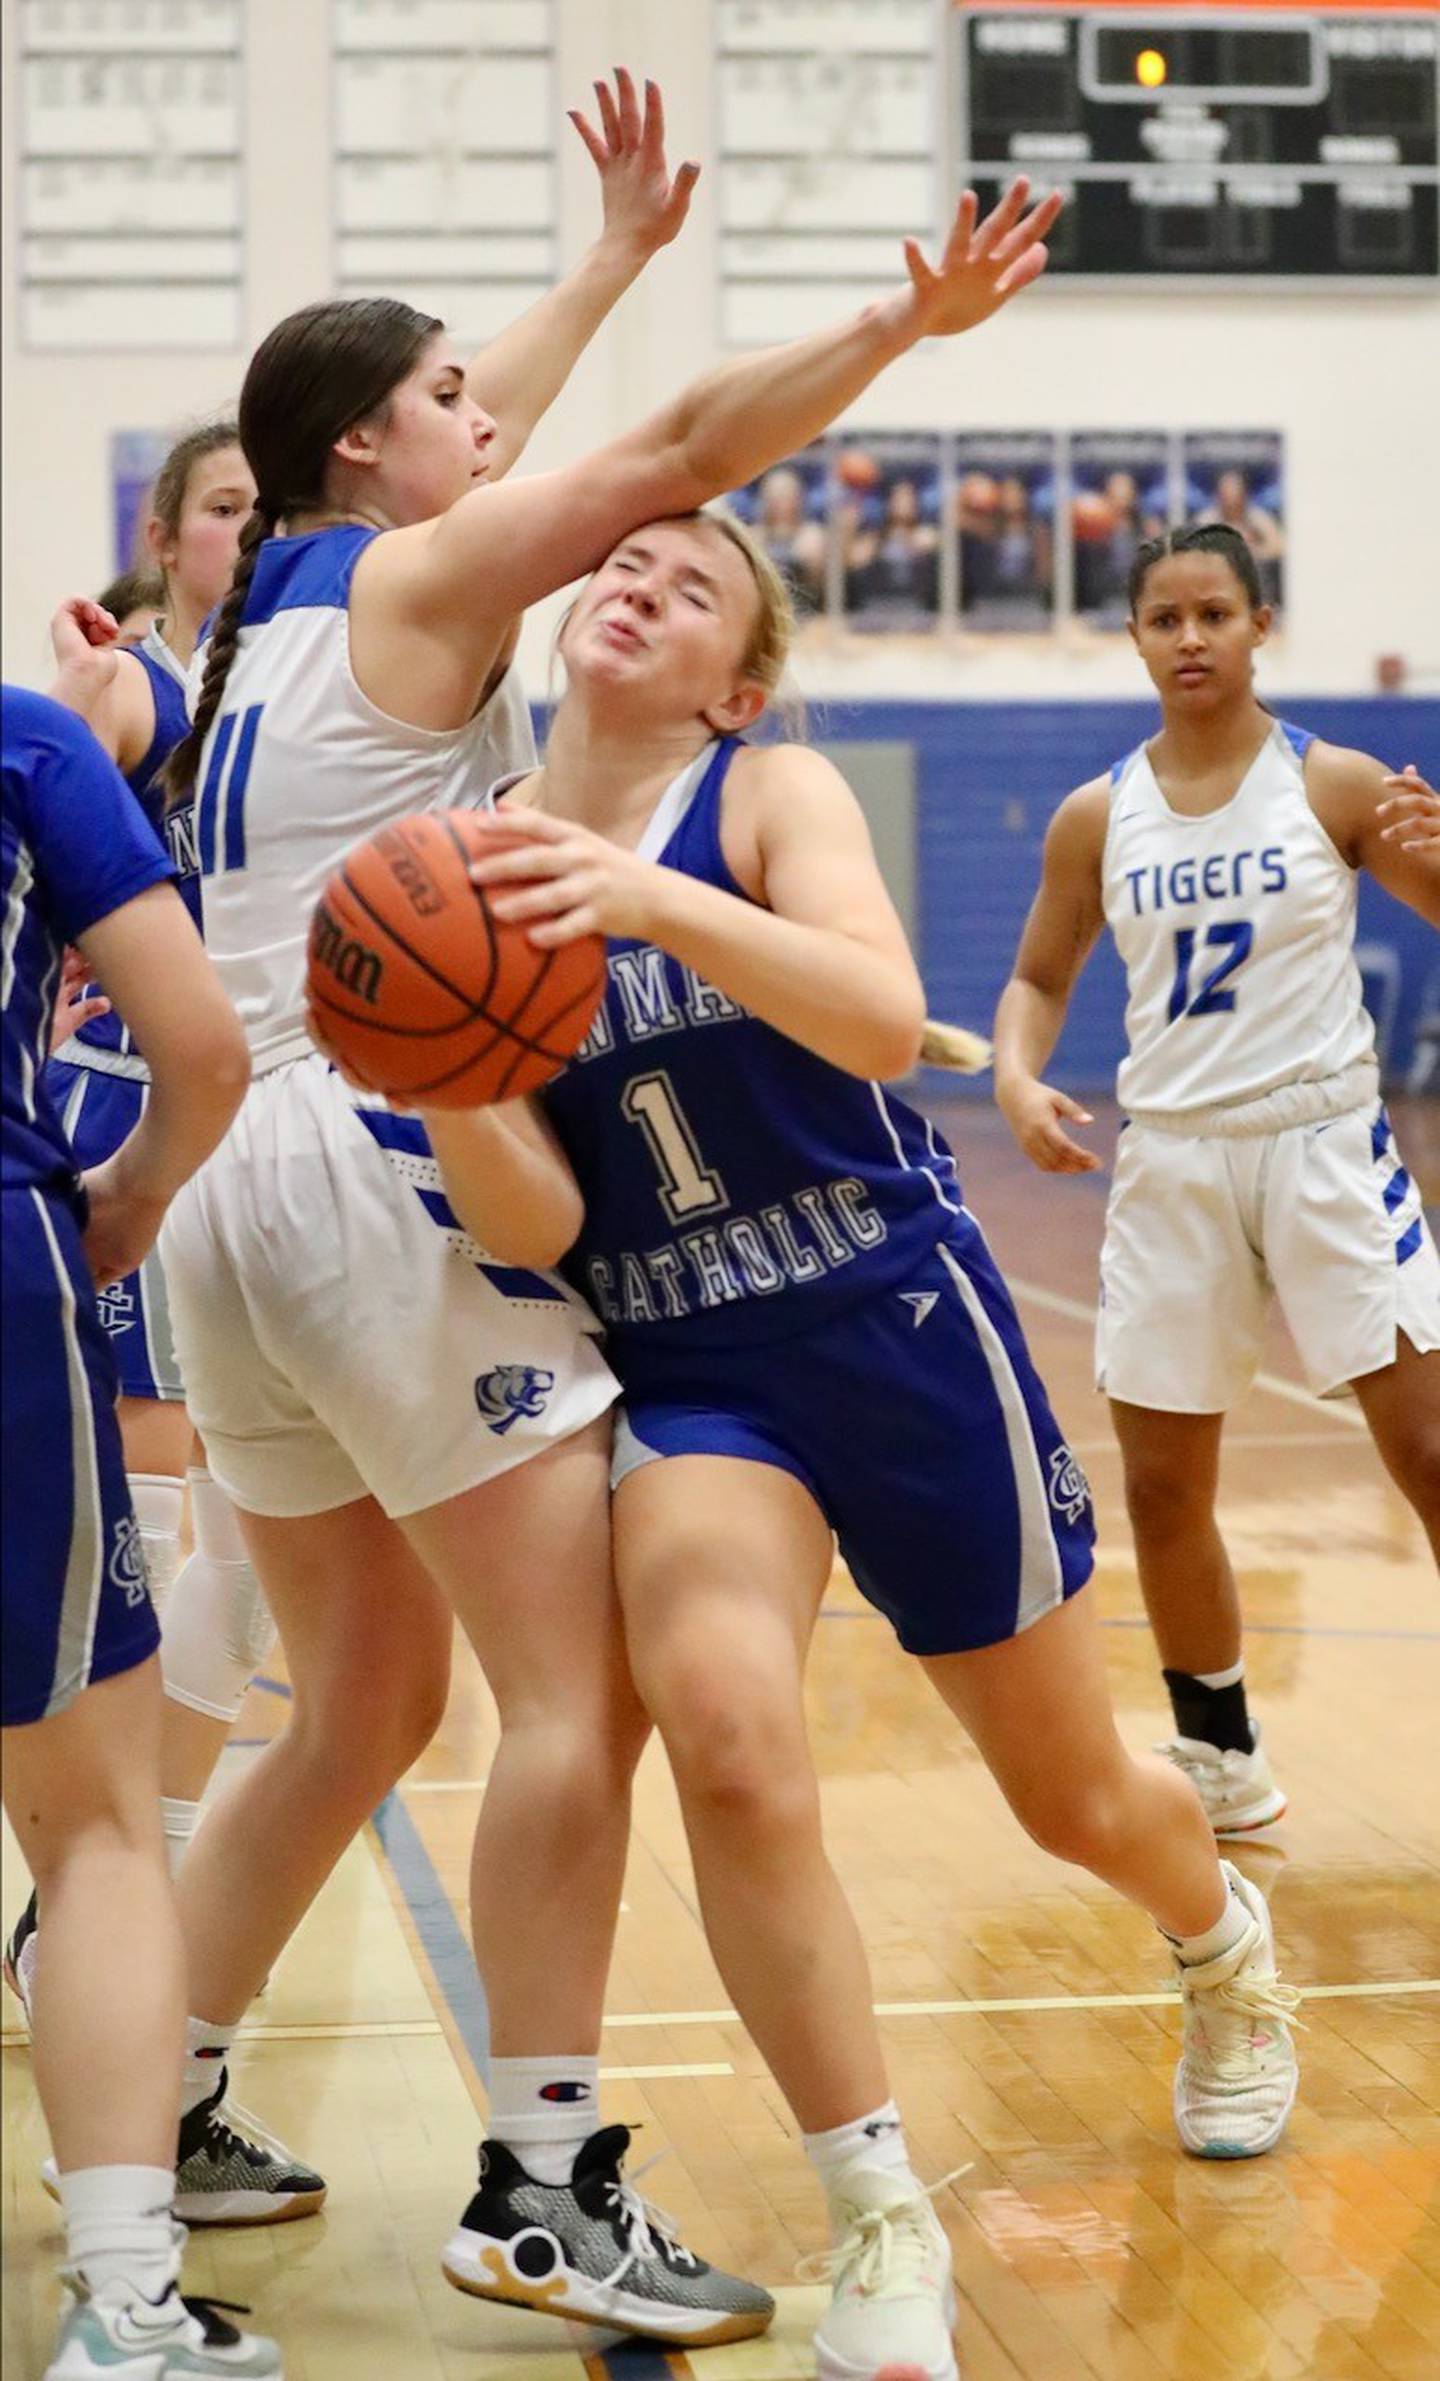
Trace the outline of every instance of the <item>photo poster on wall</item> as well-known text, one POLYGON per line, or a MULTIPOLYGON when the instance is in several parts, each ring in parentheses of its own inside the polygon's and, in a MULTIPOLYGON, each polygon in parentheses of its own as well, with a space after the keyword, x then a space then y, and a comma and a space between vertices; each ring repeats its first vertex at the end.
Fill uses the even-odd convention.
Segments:
POLYGON ((115 431, 110 438, 110 466, 113 537, 113 571, 117 575, 145 565, 147 559, 140 542, 154 480, 174 440, 171 434, 158 429, 115 431))
POLYGON ((1285 523, 1284 453, 1282 434, 1271 431, 1208 431, 1186 433, 1182 440, 1184 520, 1228 523, 1243 534, 1257 562, 1264 600, 1279 610, 1284 601, 1285 523))
POLYGON ((1172 434, 1162 430, 1076 432, 1069 441, 1070 605, 1073 616, 1101 631, 1122 631, 1129 612, 1128 587, 1131 569, 1141 543, 1162 533, 1174 517, 1176 442, 1172 434))
POLYGON ((821 439, 725 499, 729 509, 754 532, 787 586, 797 619, 802 625, 828 609, 831 443, 821 439))
POLYGON ((1045 632, 1055 623, 1055 536, 1059 481, 1059 438, 1054 432, 967 432, 956 435, 952 443, 953 497, 950 512, 951 538, 958 566, 958 601, 962 627, 981 633, 1045 632))
POLYGON ((856 433, 841 434, 834 445, 831 481, 831 534, 838 565, 841 607, 847 627, 863 633, 927 633, 938 629, 947 591, 942 585, 946 480, 940 433, 856 433))

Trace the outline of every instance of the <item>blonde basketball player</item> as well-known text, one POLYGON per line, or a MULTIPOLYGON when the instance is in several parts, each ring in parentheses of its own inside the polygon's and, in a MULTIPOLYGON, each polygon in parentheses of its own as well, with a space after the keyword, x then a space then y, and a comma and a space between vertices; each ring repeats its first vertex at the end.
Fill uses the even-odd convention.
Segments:
POLYGON ((1440 1553, 1440 1262, 1379 1095, 1374 1039, 1352 951, 1358 870, 1440 925, 1440 802, 1413 768, 1394 776, 1366 755, 1333 747, 1277 720, 1256 699, 1253 668, 1271 621, 1245 539, 1221 524, 1180 529, 1140 549, 1131 582, 1131 632, 1162 701, 1161 733, 1063 802, 1047 835, 1044 875, 996 1021, 996 1096, 1023 1150, 1047 1172, 1087 1171, 1098 1163, 1066 1130, 1084 1111, 1041 1079, 1086 955, 1108 923, 1128 972, 1127 1051, 1117 1084, 1125 1117, 1107 1215, 1096 1362, 1119 1437, 1140 1577, 1175 1710, 1176 1737, 1165 1749, 1196 1781, 1219 1833, 1241 1832, 1277 1818, 1285 1802, 1245 1703, 1240 1602, 1215 1512, 1224 1415, 1254 1380, 1272 1286, 1314 1392, 1355 1395, 1383 1460, 1440 1553))
POLYGON ((1195 1793, 1160 1763, 1129 1758, 1113 1727, 1091 1594, 1091 1506, 944 1143, 881 1079, 909 1071, 921 1036, 923 993, 850 791, 817 753, 742 741, 781 673, 791 623, 773 565, 735 524, 704 516, 655 522, 621 541, 573 607, 560 644, 568 681, 540 773, 497 793, 509 850, 474 865, 498 916, 525 921, 542 949, 597 929, 611 938, 608 1002, 585 1047, 543 1095, 587 1203, 568 1274, 600 1307, 625 1404, 616 1442, 615 1559, 633 1672, 675 1769, 707 1932, 727 1987, 793 2108, 831 2211, 833 2296, 815 2338, 820 2381, 955 2381, 949 2244, 914 2173, 884 2073, 863 1943, 824 1850, 803 1703, 803 1666, 837 1537, 854 1577, 976 1741, 1020 1820, 1036 1838, 1136 1899, 1169 1934, 1181 1971, 1187 2026, 1174 2103, 1185 2146, 1203 2156, 1248 2157, 1279 2138, 1297 2078, 1264 1899, 1223 1870, 1195 1793))
MULTIPOLYGON (((531 758, 528 717, 508 665, 517 613, 597 560, 629 523, 741 483, 814 435, 916 338, 970 329, 1040 272, 1055 200, 1028 212, 1020 183, 982 225, 968 195, 938 270, 911 250, 905 287, 838 329, 720 368, 631 435, 566 471, 490 486, 496 432, 436 322, 395 301, 330 301, 290 317, 261 345, 245 379, 239 422, 258 493, 233 586, 200 659, 194 729, 170 766, 174 799, 194 785, 208 943, 248 1030, 258 1080, 219 1164, 208 1169, 163 1242, 183 1372, 214 1471, 244 1515, 246 1540, 285 1640, 295 1698, 290 1728, 215 1809, 179 1875, 193 1985, 192 2062, 222 2059, 250 1997, 352 1833, 427 1741, 444 1700, 451 1610, 458 1612, 495 1692, 502 1724, 472 1864, 472 1929, 492 2011, 491 2157, 510 2156, 509 2233, 544 2220, 550 2261, 530 2279, 545 2305, 685 2344, 754 2331, 770 2318, 767 2294, 706 2268, 649 2217, 621 2177, 624 2128, 595 2129, 596 2045, 627 1836, 629 1777, 646 1729, 624 1666, 608 1560, 608 1413, 615 1389, 581 1302, 534 1267, 555 1249, 543 1197, 549 1152, 490 1122, 500 1226, 536 1210, 525 1257, 502 1265, 463 1232, 442 1201, 434 1152, 415 1123, 354 1099, 310 1048, 302 1012, 303 949, 313 900, 346 847, 406 811, 478 800, 491 779, 531 758)), ((681 213, 653 124, 640 139, 664 221, 681 213)), ((515 2279, 492 2262, 468 2286, 513 2300, 515 2279)))

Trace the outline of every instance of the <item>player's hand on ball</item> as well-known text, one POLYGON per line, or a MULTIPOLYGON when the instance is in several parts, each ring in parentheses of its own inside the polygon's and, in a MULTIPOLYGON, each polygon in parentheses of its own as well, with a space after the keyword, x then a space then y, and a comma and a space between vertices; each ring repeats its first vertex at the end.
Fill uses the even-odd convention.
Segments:
POLYGON ((911 285, 910 302, 917 321, 916 336, 952 335, 975 327, 1041 275, 1049 259, 1043 243, 1062 207, 1061 194, 1053 192, 1029 208, 1030 183, 1023 176, 1012 183, 992 212, 981 221, 976 194, 968 189, 961 198, 952 230, 937 266, 931 267, 916 239, 905 241, 905 259, 911 285))
POLYGON ((665 127, 663 99, 657 83, 645 82, 643 115, 632 76, 623 68, 615 69, 615 94, 603 80, 594 85, 600 122, 598 131, 578 109, 567 111, 600 176, 603 211, 603 238, 647 257, 674 239, 683 225, 701 168, 694 160, 682 163, 672 181, 664 155, 665 127))
POLYGON ((576 823, 532 810, 511 809, 482 816, 481 821, 503 846, 492 856, 471 861, 470 880, 485 887, 495 919, 526 926, 528 939, 536 948, 553 948, 591 934, 641 939, 651 936, 667 872, 576 823))
MULTIPOLYGON (((307 1031, 318 1052, 326 1059, 349 1088, 361 1093, 374 1094, 375 1086, 358 1073, 326 1038, 321 1021, 313 1006, 307 1005, 305 1019, 307 1031)), ((400 1099, 387 1096, 386 1105, 396 1113, 412 1113, 408 1103, 400 1099)))
POLYGON ((1071 1138, 1063 1129, 1061 1118, 1083 1125, 1091 1124, 1094 1118, 1080 1104, 1054 1088, 1032 1079, 997 1091, 997 1102, 1023 1152, 1043 1171, 1054 1173, 1080 1173, 1098 1170, 1101 1161, 1071 1138))
POLYGON ((1388 822, 1381 830, 1381 840, 1397 844, 1403 851, 1427 853, 1440 857, 1440 794, 1421 777, 1414 763, 1410 763, 1401 774, 1387 776, 1383 782, 1392 790, 1388 799, 1379 805, 1377 815, 1388 822))

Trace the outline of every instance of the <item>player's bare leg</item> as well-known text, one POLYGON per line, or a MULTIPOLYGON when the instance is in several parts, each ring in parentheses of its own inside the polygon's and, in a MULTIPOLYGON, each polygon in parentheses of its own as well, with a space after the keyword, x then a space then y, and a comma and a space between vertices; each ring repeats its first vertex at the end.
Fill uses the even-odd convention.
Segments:
POLYGON ((1195 1789, 1176 1767, 1158 1758, 1129 1755, 1115 1728, 1092 1589, 1084 1589, 1004 1644, 924 1661, 932 1682, 975 1741, 1020 1822, 1035 1840, 1056 1856, 1084 1867, 1148 1911, 1170 1942, 1180 1976, 1186 2018, 1185 2047, 1176 2079, 1176 2117, 1182 2141, 1195 2154, 1225 2158, 1258 2154, 1278 2139, 1295 2095, 1297 2066, 1286 2020, 1295 1997, 1277 1983, 1268 1914, 1260 1894, 1219 1860, 1210 1824, 1195 1789))
POLYGON ((681 1456, 644 1465, 621 1481, 615 1500, 616 1565, 636 1683, 661 1732, 676 1776, 708 1940, 727 1988, 806 2134, 806 2148, 826 2194, 834 2245, 831 2302, 815 2336, 820 2377, 880 2370, 954 2376, 949 2245, 910 2165, 899 2114, 890 2098, 873 2011, 868 1964, 856 1922, 825 1853, 803 1702, 803 1666, 834 1555, 830 1529, 799 1480, 770 1464, 721 1457, 681 1456))
POLYGON ((1437 1562, 1440 1566, 1440 1351, 1418 1352, 1408 1338, 1400 1334, 1394 1363, 1353 1381, 1354 1391, 1385 1466, 1423 1523, 1437 1562))
POLYGON ((1162 1749, 1192 1777, 1217 1834, 1241 1833, 1274 1822, 1286 1807, 1246 1704, 1243 1664, 1243 1624, 1238 1590, 1216 1514, 1223 1415, 1157 1411, 1111 1398, 1111 1413, 1120 1447, 1139 1579, 1175 1717, 1175 1734, 1162 1749))

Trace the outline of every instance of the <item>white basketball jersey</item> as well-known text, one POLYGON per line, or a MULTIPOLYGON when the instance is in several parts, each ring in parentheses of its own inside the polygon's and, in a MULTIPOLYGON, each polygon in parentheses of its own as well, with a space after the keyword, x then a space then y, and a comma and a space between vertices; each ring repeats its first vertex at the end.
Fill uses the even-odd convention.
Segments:
POLYGON ((1318 820, 1306 794, 1302 765, 1310 734, 1277 720, 1236 793, 1224 806, 1199 818, 1177 814, 1165 799, 1143 745, 1114 768, 1103 867, 1104 910, 1128 975, 1127 1055, 1119 1070, 1116 1093, 1126 1111, 1166 1117, 1260 1098, 1284 1085, 1322 1082, 1374 1057, 1373 1031, 1353 954, 1357 878, 1318 820))
MULTIPOLYGON (((399 721, 378 710, 357 685, 349 663, 348 606, 353 570, 375 530, 345 525, 263 545, 247 594, 238 644, 217 716, 206 738, 197 779, 196 830, 207 946, 246 1030, 257 1074, 312 1051, 303 1016, 306 945, 315 900, 349 847, 408 813, 476 806, 497 775, 535 765, 533 734, 517 672, 510 670, 482 711, 458 730, 432 731, 399 721)), ((190 683, 197 688, 205 651, 202 646, 190 683)))

